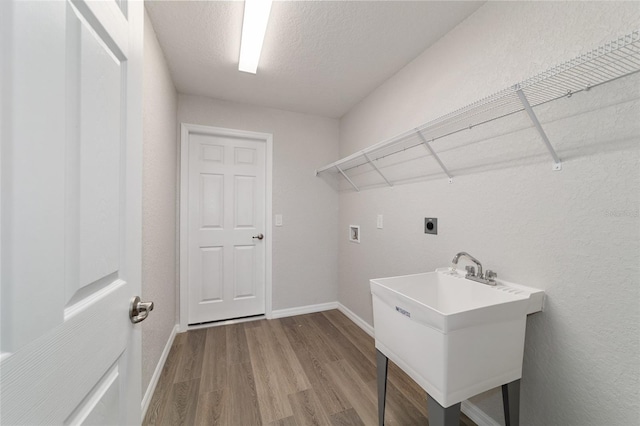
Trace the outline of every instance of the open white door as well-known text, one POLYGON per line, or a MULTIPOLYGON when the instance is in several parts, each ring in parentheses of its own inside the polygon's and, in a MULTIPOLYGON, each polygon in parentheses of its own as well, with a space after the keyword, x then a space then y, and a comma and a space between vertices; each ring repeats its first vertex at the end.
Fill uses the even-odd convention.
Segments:
POLYGON ((1 249, 0 424, 140 424, 140 329, 129 320, 130 300, 140 292, 141 266, 141 83, 143 15, 143 2, 129 0, 103 1, 8 1, 0 3, 0 27, 2 31, 1 176, 1 249))

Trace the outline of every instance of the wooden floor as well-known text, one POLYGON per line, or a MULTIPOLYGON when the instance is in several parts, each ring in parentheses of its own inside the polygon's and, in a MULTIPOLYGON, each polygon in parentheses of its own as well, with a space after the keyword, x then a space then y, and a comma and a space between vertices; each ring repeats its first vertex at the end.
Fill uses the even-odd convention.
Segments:
MULTIPOLYGON (((274 425, 377 425, 377 402, 374 340, 336 309, 324 312, 272 320, 263 320, 189 331, 177 335, 144 420, 143 425, 228 425, 233 426, 274 425)), ((387 388, 386 425, 427 425, 426 393, 389 360, 389 380, 387 388)), ((462 415, 461 426, 476 426, 467 416, 462 415)))

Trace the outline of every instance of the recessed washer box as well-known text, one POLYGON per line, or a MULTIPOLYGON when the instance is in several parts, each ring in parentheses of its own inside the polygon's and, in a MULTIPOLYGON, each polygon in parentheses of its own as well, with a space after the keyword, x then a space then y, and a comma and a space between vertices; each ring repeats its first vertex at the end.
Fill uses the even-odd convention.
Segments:
POLYGON ((357 225, 350 225, 349 228, 349 241, 357 243, 360 243, 360 227, 357 225))

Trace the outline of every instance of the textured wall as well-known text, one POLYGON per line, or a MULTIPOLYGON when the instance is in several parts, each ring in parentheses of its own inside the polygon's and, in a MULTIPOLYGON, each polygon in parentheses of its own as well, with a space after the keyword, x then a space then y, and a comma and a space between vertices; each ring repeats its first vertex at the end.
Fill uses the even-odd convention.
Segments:
POLYGON ((154 301, 155 309, 148 319, 142 323, 142 390, 146 390, 176 321, 176 202, 177 128, 176 124, 177 106, 177 94, 172 82, 164 56, 157 41, 151 22, 145 12, 144 50, 143 115, 144 136, 143 147, 143 207, 142 254, 142 299, 154 301))
POLYGON ((337 297, 337 248, 338 194, 323 181, 314 177, 313 171, 318 165, 334 160, 338 155, 338 120, 220 101, 209 98, 179 95, 178 122, 269 133, 273 134, 273 214, 283 214, 283 227, 273 227, 273 270, 272 281, 274 310, 335 301, 337 297))
MULTIPOLYGON (((459 137, 437 141, 434 145, 457 176, 451 186, 429 158, 388 168, 388 173, 407 178, 419 166, 425 168, 420 182, 354 192, 343 190, 340 197, 339 272, 339 300, 364 319, 373 322, 368 280, 372 277, 421 272, 448 265, 456 251, 468 251, 505 279, 545 289, 548 297, 545 312, 529 316, 524 361, 521 415, 523 425, 598 425, 638 424, 640 417, 639 379, 640 221, 637 211, 640 204, 640 126, 638 120, 640 81, 637 75, 538 109, 540 118, 564 162, 562 172, 552 172, 550 157, 524 117, 471 131, 459 137), (439 236, 423 235, 423 217, 439 217, 439 236), (360 224, 362 244, 349 243, 346 229, 349 224, 360 224), (384 214, 384 230, 376 229, 376 214, 384 214)), ((498 2, 488 3, 361 102, 340 120, 340 155, 350 154, 478 99, 630 31, 640 22, 638 3, 498 2)), ((472 400, 491 416, 503 424, 499 392, 493 390, 472 400)), ((356 170, 356 177, 366 182, 368 176, 356 170)))

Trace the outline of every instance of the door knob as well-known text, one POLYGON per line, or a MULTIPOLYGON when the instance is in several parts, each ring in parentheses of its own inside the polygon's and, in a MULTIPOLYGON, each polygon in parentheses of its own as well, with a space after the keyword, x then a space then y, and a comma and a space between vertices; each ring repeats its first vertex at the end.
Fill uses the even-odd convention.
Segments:
POLYGON ((257 236, 253 236, 252 239, 256 239, 261 240, 265 237, 264 236, 262 233, 258 234, 257 236))
POLYGON ((129 313, 130 318, 131 322, 135 324, 140 322, 146 319, 149 314, 149 312, 153 310, 154 306, 154 302, 142 302, 139 296, 135 296, 131 301, 129 313))

